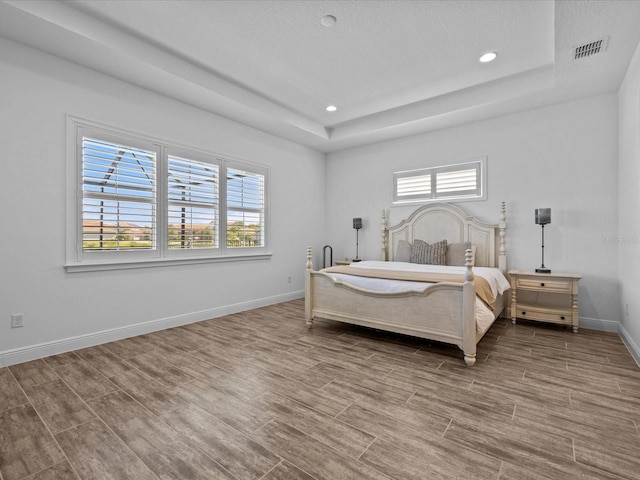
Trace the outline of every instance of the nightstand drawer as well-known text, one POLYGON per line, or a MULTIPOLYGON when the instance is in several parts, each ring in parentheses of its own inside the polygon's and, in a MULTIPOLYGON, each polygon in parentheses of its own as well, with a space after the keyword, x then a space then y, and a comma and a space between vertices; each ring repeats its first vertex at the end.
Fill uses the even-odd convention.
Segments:
POLYGON ((557 309, 549 309, 537 307, 529 305, 517 305, 516 310, 516 314, 517 318, 564 324, 572 324, 572 313, 569 309, 565 311, 557 309))
POLYGON ((567 292, 571 292, 572 288, 572 281, 569 279, 562 279, 554 278, 546 279, 521 277, 517 279, 517 288, 525 290, 546 291, 557 292, 562 293, 567 292))

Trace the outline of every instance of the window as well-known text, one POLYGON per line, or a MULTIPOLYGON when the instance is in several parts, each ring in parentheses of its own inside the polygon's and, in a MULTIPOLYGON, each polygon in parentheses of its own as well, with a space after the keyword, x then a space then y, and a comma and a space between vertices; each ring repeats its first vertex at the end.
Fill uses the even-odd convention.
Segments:
POLYGON ((156 217, 155 213, 156 195, 156 153, 141 148, 83 137, 82 143, 82 249, 87 252, 94 251, 145 250, 155 249, 156 217))
POLYGON ((264 175, 253 173, 239 169, 227 168, 227 247, 264 247, 264 234, 263 230, 264 220, 264 175))
POLYGON ((218 165, 171 156, 168 156, 168 249, 205 249, 218 247, 219 189, 219 169, 218 165))
POLYGON ((175 261, 187 262, 225 260, 245 257, 268 256, 266 210, 268 168, 212 154, 195 151, 88 125, 72 119, 75 150, 72 171, 76 188, 68 203, 72 206, 67 271, 109 268, 130 268, 139 264, 145 266, 175 261))
POLYGON ((394 196, 393 200, 394 204, 431 201, 476 199, 487 198, 484 186, 485 181, 484 177, 486 168, 486 157, 469 162, 460 164, 435 167, 416 170, 404 171, 394 173, 394 196))

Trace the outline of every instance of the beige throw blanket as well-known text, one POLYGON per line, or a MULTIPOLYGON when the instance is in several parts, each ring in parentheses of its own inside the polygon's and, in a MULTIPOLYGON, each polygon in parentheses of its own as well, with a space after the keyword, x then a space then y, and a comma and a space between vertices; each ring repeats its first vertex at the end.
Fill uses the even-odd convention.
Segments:
MULTIPOLYGON (((464 283, 464 275, 460 274, 437 273, 394 270, 383 270, 353 267, 349 266, 335 266, 323 269, 322 272, 329 273, 336 273, 359 276, 397 280, 422 282, 437 283, 441 282, 464 283)), ((476 294, 492 311, 494 308, 495 297, 493 294, 489 282, 484 278, 479 276, 475 276, 473 282, 476 294)))

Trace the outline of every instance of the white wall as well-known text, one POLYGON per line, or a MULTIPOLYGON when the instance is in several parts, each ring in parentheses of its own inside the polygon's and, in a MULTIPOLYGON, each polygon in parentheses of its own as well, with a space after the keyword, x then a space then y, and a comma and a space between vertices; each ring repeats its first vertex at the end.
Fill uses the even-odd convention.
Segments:
MULTIPOLYGON (((360 258, 378 260, 380 240, 380 211, 390 207, 392 196, 392 175, 394 171, 461 162, 479 156, 488 157, 488 200, 461 204, 467 211, 486 220, 497 222, 500 202, 507 202, 508 230, 507 243, 509 268, 532 270, 541 264, 541 228, 534 223, 534 208, 551 207, 552 223, 545 230, 545 265, 555 272, 565 271, 583 274, 578 298, 582 324, 614 329, 620 316, 617 246, 613 240, 617 235, 617 102, 615 93, 510 115, 429 133, 340 152, 328 156, 326 179, 327 190, 325 243, 333 244, 336 258, 355 256, 355 232, 351 227, 351 217, 363 217, 364 227, 360 232, 360 258)), ((391 207, 389 223, 396 224, 416 207, 391 207)))
POLYGON ((621 296, 622 328, 623 338, 635 355, 637 361, 640 365, 640 297, 636 286, 640 284, 640 191, 638 187, 640 183, 640 45, 633 58, 618 94, 619 110, 619 188, 618 192, 619 214, 618 242, 619 246, 619 275, 622 292, 621 296))
POLYGON ((2 141, 0 188, 0 224, 2 228, 0 255, 0 366, 121 336, 303 296, 306 246, 323 235, 325 155, 242 125, 5 40, 0 40, 0 134, 2 141), (65 273, 66 189, 66 113, 171 142, 268 165, 271 170, 271 260, 265 260, 85 273, 65 273), (24 313, 24 328, 10 329, 10 315, 24 313))

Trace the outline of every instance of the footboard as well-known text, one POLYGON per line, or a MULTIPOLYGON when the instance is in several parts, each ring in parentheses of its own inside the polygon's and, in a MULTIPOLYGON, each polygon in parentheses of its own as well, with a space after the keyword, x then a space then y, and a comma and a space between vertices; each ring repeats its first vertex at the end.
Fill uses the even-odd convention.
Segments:
POLYGON ((313 270, 311 247, 307 252, 307 265, 305 283, 305 314, 307 326, 311 328, 314 317, 318 317, 400 333, 456 345, 464 351, 465 362, 469 365, 475 364, 476 350, 476 330, 474 313, 475 297, 475 289, 473 284, 472 259, 471 249, 468 253, 467 271, 464 283, 441 283, 431 286, 420 292, 387 293, 362 289, 340 281, 327 274, 313 270))

